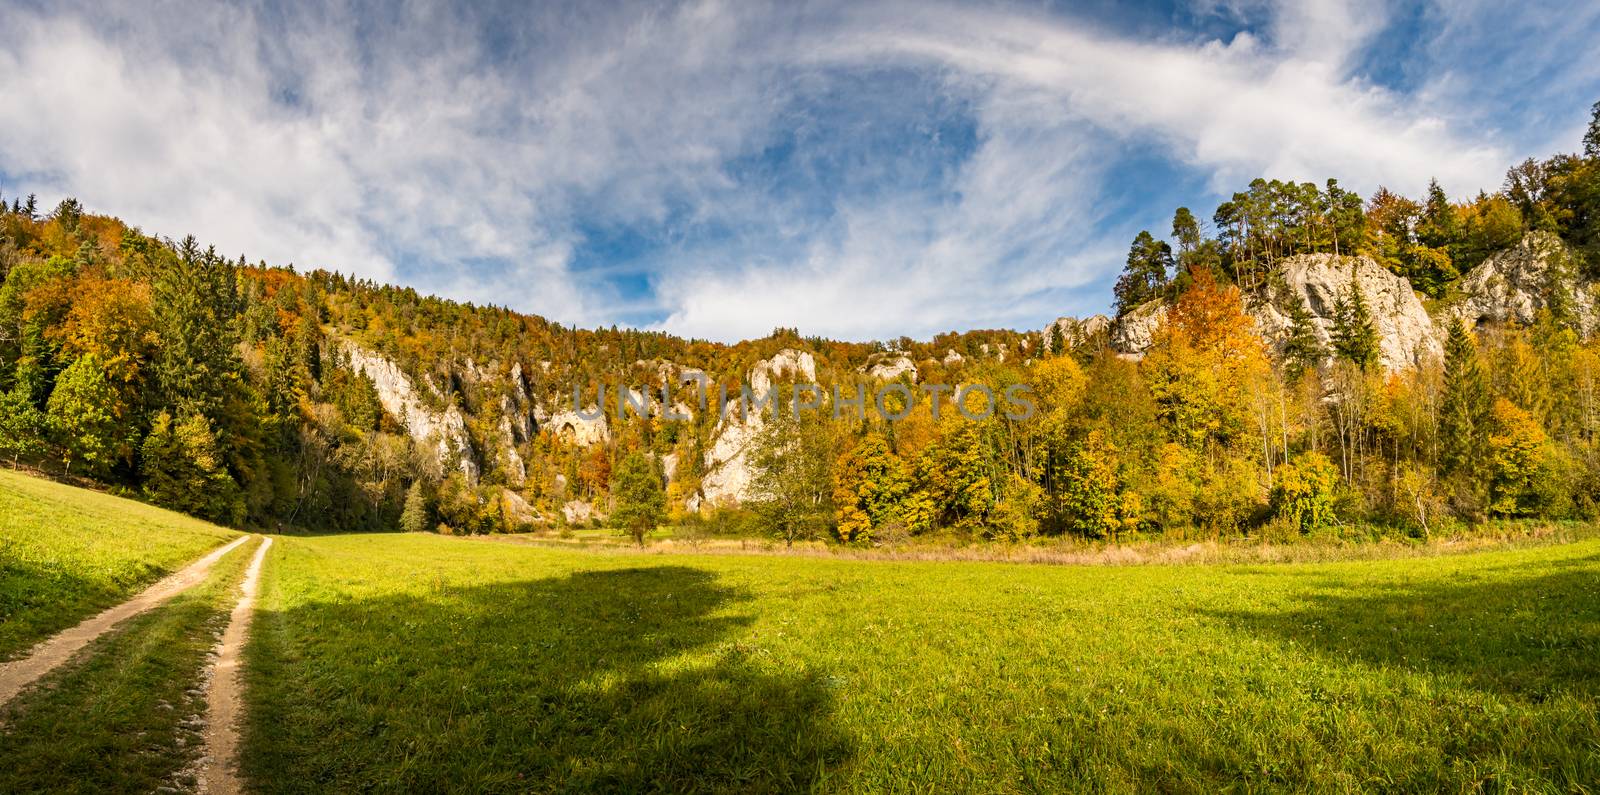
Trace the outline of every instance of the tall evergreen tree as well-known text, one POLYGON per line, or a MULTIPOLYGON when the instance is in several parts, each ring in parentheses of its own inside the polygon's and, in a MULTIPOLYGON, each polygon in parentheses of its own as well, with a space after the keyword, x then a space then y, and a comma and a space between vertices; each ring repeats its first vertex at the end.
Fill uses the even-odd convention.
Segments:
POLYGON ((215 254, 214 250, 201 251, 192 236, 177 245, 154 282, 152 293, 162 341, 155 369, 163 400, 162 407, 181 415, 200 413, 217 422, 228 393, 238 377, 240 366, 235 347, 237 302, 233 264, 215 254))
POLYGON ((1592 159, 1600 159, 1600 100, 1592 105, 1592 117, 1583 140, 1585 156, 1592 159))
POLYGON ((1289 333, 1283 347, 1284 371, 1290 381, 1297 381, 1306 371, 1319 367, 1326 359, 1329 354, 1316 333, 1313 316, 1298 295, 1293 295, 1287 313, 1291 322, 1289 333))
POLYGON ((1140 305, 1162 296, 1168 284, 1173 263, 1173 254, 1170 245, 1164 241, 1158 241, 1147 231, 1141 231, 1131 245, 1124 272, 1115 285, 1116 310, 1119 317, 1140 305))
POLYGON ((1336 300, 1331 335, 1335 353, 1339 358, 1352 362, 1364 370, 1378 361, 1379 343, 1370 311, 1358 282, 1352 277, 1349 289, 1336 300))
POLYGON ((1465 476, 1471 483, 1481 480, 1486 462, 1493 407, 1488 381, 1480 360, 1475 341, 1462 322, 1452 323, 1445 347, 1443 392, 1439 417, 1440 459, 1441 469, 1447 474, 1465 476))

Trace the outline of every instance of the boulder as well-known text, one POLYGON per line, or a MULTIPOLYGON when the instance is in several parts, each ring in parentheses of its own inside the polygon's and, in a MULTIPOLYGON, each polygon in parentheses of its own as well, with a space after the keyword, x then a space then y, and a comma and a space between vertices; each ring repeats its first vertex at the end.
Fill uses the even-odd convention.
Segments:
POLYGON ((1054 339, 1058 334, 1068 347, 1076 346, 1109 329, 1112 322, 1106 315, 1097 314, 1081 320, 1068 316, 1061 317, 1049 324, 1041 331, 1042 347, 1044 351, 1051 352, 1054 339))
POLYGON ((609 438, 609 429, 606 412, 594 404, 590 404, 581 413, 568 409, 551 414, 545 426, 559 438, 582 447, 605 443, 609 438))

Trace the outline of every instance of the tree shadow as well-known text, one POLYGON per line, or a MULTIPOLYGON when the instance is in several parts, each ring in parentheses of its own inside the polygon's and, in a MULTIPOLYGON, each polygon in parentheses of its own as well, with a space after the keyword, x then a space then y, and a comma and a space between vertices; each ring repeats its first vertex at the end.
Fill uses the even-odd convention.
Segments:
POLYGON ((262 791, 790 791, 811 788, 853 753, 848 737, 832 724, 831 680, 823 673, 726 638, 752 620, 734 609, 749 597, 695 568, 670 566, 576 573, 560 578, 457 589, 440 583, 432 594, 308 605, 283 614, 261 613, 250 662, 250 722, 245 771, 262 791))
POLYGON ((1408 586, 1379 593, 1338 580, 1325 580, 1298 610, 1211 613, 1250 633, 1278 636, 1338 659, 1435 675, 1458 677, 1473 688, 1539 704, 1561 691, 1590 696, 1600 690, 1600 556, 1581 559, 1540 564, 1539 574, 1524 576, 1502 570, 1477 573, 1470 579, 1449 584, 1408 586))

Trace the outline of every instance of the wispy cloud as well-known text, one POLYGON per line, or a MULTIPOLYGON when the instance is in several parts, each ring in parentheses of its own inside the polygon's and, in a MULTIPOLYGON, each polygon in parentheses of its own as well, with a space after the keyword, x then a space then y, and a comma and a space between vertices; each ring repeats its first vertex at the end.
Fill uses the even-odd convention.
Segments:
MULTIPOLYGON (((1183 31, 1137 40, 1100 21, 1009 5, 701 2, 590 4, 456 8, 430 2, 315 5, 167 3, 137 10, 72 3, 0 6, 0 188, 72 196, 166 235, 193 232, 231 253, 400 281, 462 299, 509 305, 571 323, 641 322, 681 333, 729 340, 784 326, 857 339, 1001 325, 1036 326, 1056 314, 1100 309, 1131 230, 1158 223, 1176 200, 1203 202, 1260 174, 1307 179, 1334 176, 1363 191, 1383 183, 1414 192, 1436 175, 1456 192, 1495 187, 1506 164, 1549 130, 1485 123, 1484 105, 1518 91, 1513 62, 1488 82, 1450 48, 1484 40, 1493 6, 1429 10, 1413 86, 1384 85, 1366 72, 1374 42, 1400 23, 1378 2, 1224 3, 1197 10, 1230 21, 1225 37, 1183 31)), ((1580 10, 1554 25, 1533 10, 1517 32, 1558 42, 1530 54, 1545 115, 1600 81, 1579 53, 1600 24, 1580 10)))

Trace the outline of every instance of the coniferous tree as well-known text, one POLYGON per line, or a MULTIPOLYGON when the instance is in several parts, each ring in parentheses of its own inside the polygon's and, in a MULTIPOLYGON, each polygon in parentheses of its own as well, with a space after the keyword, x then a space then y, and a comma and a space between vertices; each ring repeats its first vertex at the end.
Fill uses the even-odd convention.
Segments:
POLYGON ((413 482, 407 491, 403 509, 400 520, 400 530, 407 533, 424 532, 430 529, 430 512, 423 482, 419 479, 413 482))
POLYGON ((1349 289, 1336 300, 1331 336, 1335 354, 1365 370, 1378 361, 1379 345, 1371 314, 1358 282, 1352 277, 1349 289))
POLYGON ((200 413, 216 421, 232 385, 237 379, 239 364, 235 347, 235 274, 231 263, 217 256, 213 250, 201 251, 192 236, 179 243, 154 282, 152 294, 162 342, 156 368, 163 407, 181 414, 200 413))
POLYGON ((1592 105, 1592 117, 1583 140, 1585 156, 1592 159, 1600 159, 1600 100, 1592 105))
POLYGON ((1158 241, 1147 231, 1141 231, 1131 245, 1124 272, 1115 285, 1116 310, 1118 317, 1147 302, 1161 297, 1169 282, 1169 274, 1173 264, 1173 255, 1170 245, 1164 241, 1158 241))
POLYGON ((1491 425, 1492 397, 1487 378, 1478 355, 1476 344, 1463 323, 1458 322, 1451 325, 1445 348, 1443 393, 1439 413, 1440 462, 1443 473, 1462 476, 1475 485, 1479 485, 1486 465, 1486 452, 1491 425))
POLYGON ((1327 359, 1328 353, 1317 334, 1314 325, 1314 318, 1298 295, 1293 295, 1287 311, 1291 323, 1288 336, 1282 350, 1285 373, 1290 381, 1297 381, 1306 372, 1319 366, 1327 359))

